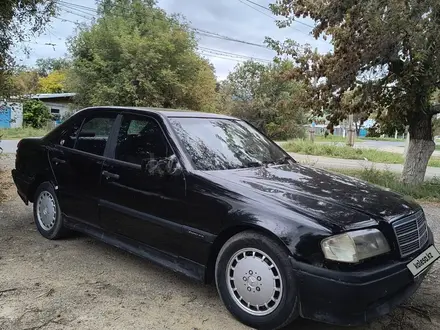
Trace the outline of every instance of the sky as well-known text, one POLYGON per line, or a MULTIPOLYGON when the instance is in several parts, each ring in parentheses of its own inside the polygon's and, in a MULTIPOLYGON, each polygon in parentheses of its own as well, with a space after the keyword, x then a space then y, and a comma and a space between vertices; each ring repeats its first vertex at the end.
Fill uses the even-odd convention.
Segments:
MULTIPOLYGON (((316 48, 322 53, 330 51, 332 47, 329 43, 323 40, 315 40, 310 33, 313 21, 302 19, 288 27, 280 29, 275 23, 273 14, 261 7, 251 3, 247 0, 159 0, 157 5, 170 14, 179 13, 185 17, 192 27, 226 36, 251 43, 263 44, 266 35, 280 41, 290 38, 301 44, 309 44, 316 48)), ((53 19, 44 34, 34 38, 25 44, 30 51, 26 56, 20 47, 15 50, 16 57, 20 64, 32 66, 38 58, 51 57, 61 57, 69 54, 66 44, 67 39, 75 33, 76 22, 89 22, 93 13, 87 9, 79 11, 61 3, 61 10, 57 18, 53 19)), ((218 80, 225 79, 229 72, 233 70, 236 65, 250 57, 262 60, 272 60, 276 53, 272 50, 246 44, 228 41, 201 35, 197 35, 199 45, 204 50, 200 53, 214 65, 218 80), (239 55, 229 55, 225 56, 225 52, 239 55)), ((61 2, 96 8, 95 0, 65 0, 61 2)), ((253 2, 265 7, 276 0, 252 0, 253 2)))

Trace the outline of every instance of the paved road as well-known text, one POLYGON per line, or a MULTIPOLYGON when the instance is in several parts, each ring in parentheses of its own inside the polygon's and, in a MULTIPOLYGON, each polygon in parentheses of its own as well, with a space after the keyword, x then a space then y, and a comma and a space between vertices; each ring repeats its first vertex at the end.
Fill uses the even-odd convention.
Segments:
MULTIPOLYGON (((15 153, 17 148, 18 143, 20 140, 21 139, 17 139, 13 140, 1 140, 0 143, 0 147, 4 148, 3 149, 3 153, 15 153)), ((40 138, 38 137, 28 137, 31 138, 40 138)))
MULTIPOLYGON (((293 153, 289 153, 293 158, 302 163, 322 168, 326 168, 331 169, 331 168, 346 169, 360 169, 369 168, 373 167, 380 170, 387 170, 398 173, 402 173, 403 165, 399 164, 393 164, 375 163, 368 161, 362 160, 358 160, 342 159, 318 156, 305 155, 293 153)), ((440 168, 434 167, 428 167, 426 172, 425 179, 431 179, 435 177, 440 178, 440 168)))
POLYGON ((0 147, 3 148, 3 152, 6 153, 15 153, 16 151, 17 145, 19 141, 20 140, 3 140, 1 141, 0 142, 0 147))

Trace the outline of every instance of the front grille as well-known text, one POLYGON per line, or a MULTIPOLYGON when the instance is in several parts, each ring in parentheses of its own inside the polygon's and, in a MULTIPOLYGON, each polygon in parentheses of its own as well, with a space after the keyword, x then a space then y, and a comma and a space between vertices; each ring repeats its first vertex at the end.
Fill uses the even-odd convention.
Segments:
POLYGON ((421 210, 416 213, 407 217, 397 220, 392 223, 393 229, 396 236, 399 249, 401 257, 405 257, 415 252, 423 247, 427 243, 428 239, 428 228, 424 212, 421 210))

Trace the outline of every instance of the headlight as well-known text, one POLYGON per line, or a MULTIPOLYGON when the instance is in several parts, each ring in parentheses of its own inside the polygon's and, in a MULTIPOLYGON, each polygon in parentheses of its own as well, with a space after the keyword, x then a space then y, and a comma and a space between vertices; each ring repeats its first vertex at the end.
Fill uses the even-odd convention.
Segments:
POLYGON ((321 246, 326 259, 348 263, 355 263, 365 259, 373 257, 390 251, 390 248, 386 239, 380 231, 376 229, 367 229, 358 231, 348 232, 343 234, 330 237, 325 239, 321 242, 321 246))

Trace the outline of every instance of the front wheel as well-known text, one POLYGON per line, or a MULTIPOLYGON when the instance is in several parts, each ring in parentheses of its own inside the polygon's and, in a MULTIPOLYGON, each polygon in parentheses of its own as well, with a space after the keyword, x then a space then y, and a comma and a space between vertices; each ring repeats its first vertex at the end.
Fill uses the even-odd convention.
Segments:
POLYGON ((227 309, 241 322, 256 329, 278 329, 285 326, 294 320, 298 315, 297 292, 294 273, 289 260, 289 256, 279 243, 264 235, 251 231, 247 231, 235 235, 225 243, 218 255, 215 272, 217 289, 227 309))
POLYGON ((34 218, 37 228, 41 235, 48 239, 58 239, 64 237, 69 231, 63 226, 63 219, 56 194, 52 184, 48 182, 43 182, 37 189, 35 195, 33 207, 34 214, 34 218))

